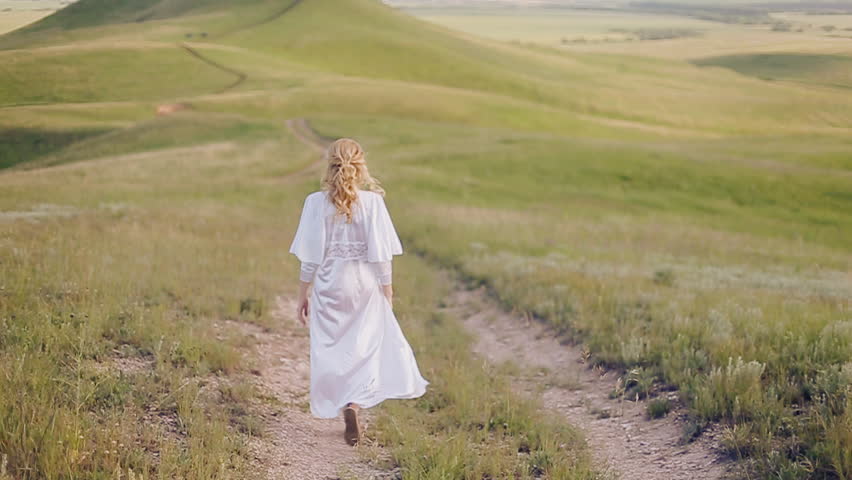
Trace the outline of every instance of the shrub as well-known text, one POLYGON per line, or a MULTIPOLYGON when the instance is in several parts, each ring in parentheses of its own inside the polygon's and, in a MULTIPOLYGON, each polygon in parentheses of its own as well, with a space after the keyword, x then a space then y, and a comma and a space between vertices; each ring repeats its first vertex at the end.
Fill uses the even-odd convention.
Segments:
POLYGON ((671 410, 671 404, 667 398, 658 398, 650 401, 647 405, 647 416, 651 419, 658 419, 663 417, 667 415, 671 410))
POLYGON ((742 458, 750 456, 753 452, 754 445, 756 441, 755 435, 750 424, 739 424, 724 428, 721 436, 720 443, 726 453, 736 458, 742 458))
POLYGON ((760 409, 764 402, 761 380, 765 365, 756 361, 745 362, 739 357, 735 362, 730 358, 727 366, 714 368, 703 384, 697 387, 695 397, 695 406, 698 413, 703 417, 709 420, 717 420, 724 417, 740 420, 747 420, 753 417, 760 409))
POLYGON ((654 272, 653 281, 657 284, 667 286, 674 286, 674 279, 675 279, 673 270, 669 269, 662 269, 654 272))

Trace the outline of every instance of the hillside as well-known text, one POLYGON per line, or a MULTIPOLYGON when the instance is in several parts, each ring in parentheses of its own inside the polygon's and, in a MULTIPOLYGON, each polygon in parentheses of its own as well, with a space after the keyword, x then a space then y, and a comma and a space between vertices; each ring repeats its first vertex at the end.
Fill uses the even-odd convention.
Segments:
MULTIPOLYGON (((461 104, 477 103, 512 104, 531 119, 508 119, 509 124, 532 122, 535 128, 555 132, 590 130, 583 124, 603 124, 617 136, 625 134, 613 118, 634 129, 683 129, 719 133, 811 133, 823 131, 826 125, 848 128, 852 123, 852 100, 838 100, 804 88, 793 89, 694 67, 687 64, 604 55, 571 55, 554 51, 517 47, 465 37, 413 19, 370 0, 310 0, 292 6, 289 2, 261 2, 241 4, 239 21, 216 13, 216 3, 204 14, 119 26, 110 21, 101 29, 82 28, 38 37, 37 44, 51 38, 60 43, 77 38, 88 43, 88 48, 114 50, 125 45, 164 48, 164 56, 180 57, 180 51, 165 53, 181 41, 200 41, 198 48, 211 58, 260 80, 267 72, 251 75, 262 55, 289 64, 288 70, 321 71, 344 76, 398 81, 386 93, 410 97, 409 90, 425 85, 451 87, 442 94, 449 99, 460 95, 471 98, 461 104), (752 118, 748 125, 737 122, 741 108, 749 108, 752 118), (796 117, 778 118, 778 109, 801 112, 796 117), (325 18, 348 18, 329 30, 325 18), (542 105, 559 110, 539 120, 542 105), (115 41, 109 46, 92 38, 106 34, 115 41), (235 46, 253 54, 245 56, 225 47, 235 46), (666 72, 666 85, 660 86, 659 72, 666 72), (700 92, 690 91, 693 85, 704 85, 700 92), (483 93, 496 95, 490 101, 483 93)), ((109 52, 116 64, 97 66, 134 77, 146 69, 176 70, 174 64, 148 60, 134 66, 122 64, 122 52, 109 52)), ((75 61, 76 52, 44 48, 41 55, 61 55, 63 60, 90 69, 85 58, 75 61)), ((110 96, 102 100, 116 100, 122 89, 96 90, 110 96)), ((165 92, 178 86, 171 81, 162 83, 165 96, 182 94, 165 92)), ((205 68, 188 57, 181 68, 205 68)), ((6 41, 16 45, 28 36, 12 34, 6 41)), ((147 11, 147 3, 139 2, 133 12, 147 11)), ((83 12, 90 8, 84 0, 74 5, 83 12)), ((60 12, 42 22, 60 22, 60 12)), ((38 62, 40 58, 27 54, 27 61, 38 62)), ((46 96, 36 88, 29 95, 46 96)), ((83 70, 78 75, 97 76, 83 70)))
POLYGON ((260 1, 227 2, 223 0, 203 0, 199 1, 183 0, 123 0, 119 1, 99 0, 83 0, 74 3, 37 22, 22 29, 20 33, 41 32, 52 29, 67 30, 116 24, 128 24, 208 13, 217 10, 248 7, 260 1))
POLYGON ((624 436, 622 412, 599 409, 612 402, 636 402, 638 432, 662 423, 690 440, 709 430, 721 453, 750 478, 842 478, 852 471, 848 360, 852 355, 848 324, 852 221, 852 111, 846 55, 783 52, 771 57, 733 52, 704 62, 570 51, 538 45, 485 40, 429 24, 373 0, 264 0, 191 2, 179 0, 82 0, 0 40, 0 238, 0 286, 0 359, 18 366, 0 384, 0 449, 22 478, 112 478, 130 469, 152 478, 245 478, 245 473, 291 466, 275 432, 304 413, 305 386, 266 391, 264 371, 303 375, 306 357, 286 348, 304 344, 306 332, 287 323, 298 267, 286 252, 304 195, 317 188, 317 150, 324 139, 351 135, 367 146, 371 171, 381 179, 407 253, 397 269, 400 320, 432 382, 429 396, 376 409, 373 466, 404 469, 413 478, 598 478, 600 448, 588 447, 552 394, 575 389, 579 377, 557 363, 549 369, 487 364, 470 351, 476 343, 462 326, 482 297, 527 319, 540 319, 563 343, 577 344, 583 363, 610 371, 606 403, 588 397, 573 413, 624 436), (251 352, 257 347, 273 362, 256 368, 251 352), (185 110, 166 117, 154 114, 165 103, 185 110), (545 395, 556 413, 543 418, 540 406, 545 395), (512 391, 518 377, 529 392, 512 391), (114 440, 126 449, 102 448, 114 440))

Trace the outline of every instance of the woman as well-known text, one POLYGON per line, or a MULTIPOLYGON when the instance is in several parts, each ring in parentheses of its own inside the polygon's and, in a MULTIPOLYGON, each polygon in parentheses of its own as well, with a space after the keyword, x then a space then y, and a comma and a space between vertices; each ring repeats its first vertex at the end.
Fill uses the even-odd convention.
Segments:
POLYGON ((402 254, 402 248, 383 200, 384 191, 369 174, 361 146, 351 138, 334 141, 327 151, 328 167, 322 182, 322 191, 313 193, 306 198, 299 226, 290 250, 301 261, 300 286, 297 314, 303 325, 310 321, 311 392, 310 397, 312 415, 322 418, 336 418, 342 410, 345 424, 344 439, 353 446, 360 440, 361 430, 358 420, 358 410, 376 405, 386 399, 416 398, 424 394, 427 383, 420 374, 412 351, 402 333, 392 310, 392 256, 402 254))

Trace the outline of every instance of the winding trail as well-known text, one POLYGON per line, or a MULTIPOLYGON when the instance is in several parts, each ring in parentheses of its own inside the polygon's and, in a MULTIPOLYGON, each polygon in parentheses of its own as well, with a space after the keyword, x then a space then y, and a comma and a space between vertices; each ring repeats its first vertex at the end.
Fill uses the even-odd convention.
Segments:
POLYGON ((285 121, 285 125, 290 133, 300 142, 309 147, 314 151, 313 160, 292 172, 288 173, 283 176, 282 181, 289 182, 311 175, 316 175, 323 169, 323 155, 327 147, 333 140, 319 135, 305 118, 292 118, 285 121))
POLYGON ((306 145, 319 152, 324 152, 328 146, 333 140, 322 136, 316 132, 305 118, 294 118, 286 121, 286 126, 297 139, 306 145))
MULTIPOLYGON (((253 455, 259 475, 255 477, 271 480, 331 480, 348 479, 373 480, 398 478, 397 472, 381 470, 370 460, 381 461, 385 456, 383 450, 365 438, 364 445, 353 448, 344 443, 343 435, 343 423, 341 419, 319 419, 312 416, 309 410, 309 331, 299 325, 295 317, 296 304, 291 298, 279 297, 271 315, 279 327, 270 332, 254 325, 241 324, 240 328, 254 341, 254 356, 258 363, 255 373, 255 385, 272 401, 256 406, 265 422, 264 436, 252 438, 249 448, 253 455)), ((366 410, 361 418, 369 430, 370 415, 366 410)))
POLYGON ((236 80, 217 91, 213 93, 217 94, 224 93, 235 88, 245 82, 248 77, 244 72, 228 67, 217 62, 204 55, 197 50, 184 43, 180 43, 179 46, 192 56, 209 65, 217 69, 232 75, 236 76, 236 80))
MULTIPOLYGON (((482 290, 468 291, 460 285, 446 310, 462 319, 466 327, 476 337, 475 352, 489 362, 498 363, 514 361, 522 371, 513 378, 514 386, 525 394, 540 397, 545 408, 559 413, 572 425, 583 431, 598 467, 623 480, 717 480, 725 478, 733 464, 719 453, 716 429, 711 428, 694 442, 686 444, 680 442, 685 416, 684 408, 676 408, 665 417, 655 420, 646 419, 646 402, 609 398, 619 382, 620 372, 593 370, 584 363, 587 355, 581 347, 561 344, 554 333, 541 323, 503 310, 495 299, 482 290)), ((303 119, 293 119, 286 124, 298 139, 315 149, 323 150, 328 142, 303 119)))
MULTIPOLYGON (((248 79, 248 75, 244 72, 226 66, 211 59, 185 43, 180 43, 179 46, 192 56, 213 67, 237 77, 235 81, 219 90, 214 94, 224 93, 237 87, 243 83, 248 79)), ((255 22, 237 27, 214 36, 210 39, 220 39, 239 32, 252 29, 257 27, 274 21, 280 18, 302 3, 303 0, 293 0, 291 3, 280 10, 267 17, 255 22)))
MULTIPOLYGON (((516 389, 541 398, 544 407, 564 416, 570 424, 583 430, 598 468, 626 480, 715 480, 723 478, 731 466, 731 462, 719 455, 715 439, 716 433, 712 428, 692 443, 684 444, 680 442, 685 416, 683 409, 675 409, 662 419, 650 420, 646 417, 646 402, 609 397, 618 384, 619 372, 590 369, 586 364, 587 353, 579 346, 561 344, 553 332, 540 322, 504 311, 484 290, 466 291, 459 289, 447 310, 463 319, 468 330, 476 336, 475 351, 490 363, 514 362, 521 370, 513 379, 516 389)), ((670 392, 670 399, 676 402, 676 394, 670 392)))
MULTIPOLYGON (((358 447, 352 448, 343 441, 343 419, 320 419, 312 417, 309 407, 310 374, 309 331, 297 322, 295 299, 280 295, 270 313, 277 327, 268 330, 251 324, 240 323, 238 327, 253 341, 253 351, 249 354, 256 363, 254 383, 271 402, 253 406, 264 420, 264 436, 252 438, 249 447, 253 455, 258 478, 269 480, 373 480, 402 478, 397 470, 388 471, 379 465, 387 465, 385 451, 366 437, 358 447)), ((293 118, 284 123, 295 138, 318 152, 323 151, 330 140, 319 135, 304 118, 293 118)), ((283 177, 285 182, 296 182, 322 164, 322 157, 317 153, 316 160, 283 177)), ((368 432, 371 416, 369 411, 364 411, 360 417, 368 432)))

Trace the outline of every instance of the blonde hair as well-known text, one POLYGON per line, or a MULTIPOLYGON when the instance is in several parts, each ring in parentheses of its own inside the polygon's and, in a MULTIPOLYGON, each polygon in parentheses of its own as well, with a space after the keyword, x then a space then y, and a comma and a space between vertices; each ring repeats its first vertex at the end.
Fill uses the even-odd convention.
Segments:
POLYGON ((384 196, 384 191, 377 180, 370 175, 366 164, 365 153, 360 144, 354 140, 342 137, 331 144, 326 153, 326 158, 328 165, 322 181, 322 189, 328 193, 330 201, 337 208, 337 213, 345 217, 348 223, 352 221, 353 213, 353 205, 358 201, 358 188, 374 191, 384 196))

